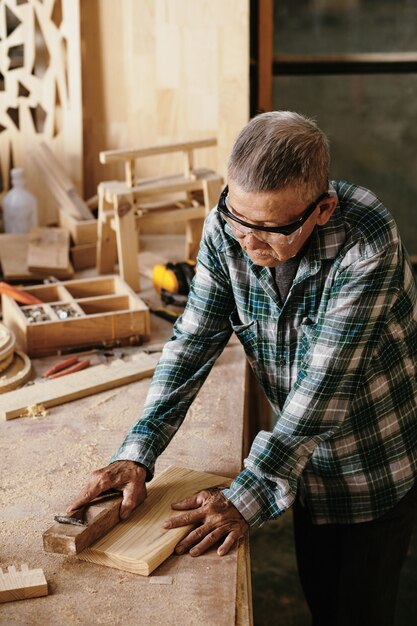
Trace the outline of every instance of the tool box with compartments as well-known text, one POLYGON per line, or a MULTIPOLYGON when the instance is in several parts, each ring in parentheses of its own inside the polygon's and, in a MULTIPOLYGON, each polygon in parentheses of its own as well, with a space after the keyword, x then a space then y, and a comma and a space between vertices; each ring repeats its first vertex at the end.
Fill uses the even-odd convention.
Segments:
POLYGON ((23 305, 7 295, 2 295, 3 323, 14 332, 19 348, 31 357, 44 356, 67 350, 95 345, 130 344, 139 344, 150 338, 150 316, 148 307, 134 291, 117 274, 98 277, 64 281, 51 284, 23 287, 22 290, 41 300, 42 304, 23 305))

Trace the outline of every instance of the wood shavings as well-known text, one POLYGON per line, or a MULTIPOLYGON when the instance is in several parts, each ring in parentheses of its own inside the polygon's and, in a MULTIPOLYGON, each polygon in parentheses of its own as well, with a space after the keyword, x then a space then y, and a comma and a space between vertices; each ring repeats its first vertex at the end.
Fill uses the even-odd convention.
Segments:
POLYGON ((26 408, 23 414, 22 413, 22 417, 30 417, 34 419, 38 418, 39 417, 43 417, 47 415, 47 409, 41 404, 37 404, 26 408))

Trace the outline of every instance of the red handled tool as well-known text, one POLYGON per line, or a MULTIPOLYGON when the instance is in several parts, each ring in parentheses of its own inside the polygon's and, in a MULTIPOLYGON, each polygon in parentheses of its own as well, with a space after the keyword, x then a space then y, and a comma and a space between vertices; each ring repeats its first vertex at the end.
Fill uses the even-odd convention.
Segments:
POLYGON ((0 293, 8 296, 17 302, 26 305, 38 305, 43 303, 40 299, 25 291, 19 289, 5 282, 0 282, 0 293))
POLYGON ((57 378, 64 375, 80 371, 92 365, 90 360, 81 360, 80 362, 79 357, 75 356, 69 358, 54 365, 45 372, 44 372, 42 377, 52 379, 57 378))

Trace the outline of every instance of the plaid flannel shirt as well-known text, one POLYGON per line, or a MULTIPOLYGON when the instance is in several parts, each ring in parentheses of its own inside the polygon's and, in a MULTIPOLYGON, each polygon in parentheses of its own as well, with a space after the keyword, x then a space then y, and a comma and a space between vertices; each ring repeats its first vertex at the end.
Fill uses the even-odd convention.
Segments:
POLYGON ((415 280, 394 221, 387 210, 369 190, 342 182, 332 182, 340 203, 328 223, 315 229, 285 302, 281 303, 270 269, 253 264, 214 209, 207 217, 194 280, 185 312, 175 325, 174 335, 165 347, 154 376, 141 419, 133 427, 112 461, 126 459, 144 464, 152 476, 155 461, 179 427, 191 403, 234 330, 250 363, 277 417, 273 432, 258 432, 242 471, 224 493, 253 527, 279 515, 290 507, 299 489, 315 523, 353 523, 377 518, 398 502, 413 485, 417 472, 417 309, 415 280))

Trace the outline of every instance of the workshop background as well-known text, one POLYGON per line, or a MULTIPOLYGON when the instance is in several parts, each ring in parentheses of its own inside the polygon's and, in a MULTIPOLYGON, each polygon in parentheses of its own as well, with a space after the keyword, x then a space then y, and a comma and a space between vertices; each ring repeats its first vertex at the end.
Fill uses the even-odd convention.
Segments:
MULTIPOLYGON (((227 156, 236 134, 253 114, 274 109, 292 109, 313 117, 330 137, 332 156, 332 176, 372 188, 396 218, 409 253, 417 258, 417 215, 413 202, 417 194, 415 105, 417 94, 417 2, 411 0, 167 0, 0 0, 0 202, 10 188, 10 169, 24 167, 30 189, 38 199, 39 225, 53 225, 59 221, 54 196, 40 178, 36 162, 39 143, 46 142, 84 199, 93 197, 100 182, 124 177, 120 164, 100 164, 98 152, 216 137, 218 146, 197 151, 194 165, 204 165, 224 176, 227 156), (34 36, 21 27, 33 14, 34 36)), ((251 534, 253 612, 255 625, 307 626, 308 614, 297 577, 291 530, 291 512, 251 534)), ((397 626, 414 624, 417 608, 417 531, 402 575, 397 626)), ((168 175, 181 167, 180 156, 164 155, 143 162, 140 176, 168 175)), ((271 426, 273 419, 257 389, 253 387, 248 438, 261 426, 271 426)), ((172 223, 145 227, 141 234, 182 235, 185 226, 172 223)))

